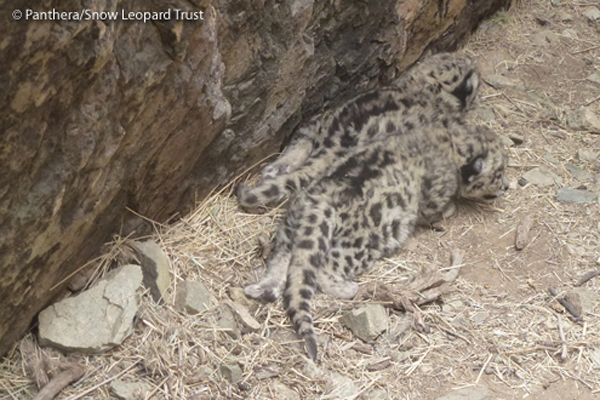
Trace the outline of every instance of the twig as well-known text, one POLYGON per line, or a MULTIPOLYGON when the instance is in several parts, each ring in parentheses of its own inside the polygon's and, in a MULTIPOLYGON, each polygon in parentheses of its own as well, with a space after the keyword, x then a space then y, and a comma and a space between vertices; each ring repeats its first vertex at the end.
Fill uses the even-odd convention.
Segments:
POLYGON ((570 53, 573 55, 578 54, 585 52, 586 52, 600 48, 600 45, 594 45, 596 46, 591 46, 591 47, 576 51, 570 53))
POLYGON ((581 286, 590 280, 600 275, 600 268, 599 268, 589 271, 581 276, 574 285, 578 287, 581 286))
POLYGON ((565 309, 573 318, 577 322, 583 322, 583 319, 574 304, 571 303, 565 296, 561 297, 558 297, 560 293, 557 289, 550 287, 548 291, 565 309))
POLYGON ((48 382, 38 393, 34 398, 34 400, 50 400, 57 396, 65 387, 78 380, 84 375, 85 369, 80 364, 74 364, 57 375, 48 382))
POLYGON ((493 357, 493 354, 489 354, 488 358, 487 359, 480 370, 476 379, 475 384, 476 385, 478 384, 484 372, 488 366, 493 357))
POLYGON ((567 358, 568 354, 568 350, 563 328, 562 321, 560 315, 557 315, 557 321, 559 333, 559 335, 561 342, 561 347, 560 360, 564 362, 567 358))
POLYGON ((594 98, 593 98, 585 103, 584 102, 584 106, 588 106, 593 103, 599 100, 600 100, 600 95, 598 96, 594 98))

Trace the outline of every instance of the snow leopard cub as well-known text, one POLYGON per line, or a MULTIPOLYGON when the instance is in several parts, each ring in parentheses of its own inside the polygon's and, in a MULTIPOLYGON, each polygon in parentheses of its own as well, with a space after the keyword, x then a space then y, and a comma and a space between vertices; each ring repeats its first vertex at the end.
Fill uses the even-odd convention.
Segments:
POLYGON ((262 207, 275 205, 283 199, 288 192, 297 190, 316 180, 338 165, 343 155, 389 134, 389 128, 371 123, 389 114, 401 115, 404 119, 403 124, 397 127, 395 135, 417 130, 437 119, 447 124, 457 120, 461 122, 465 112, 474 102, 479 87, 480 79, 474 63, 469 57, 455 53, 442 53, 426 58, 401 76, 394 87, 370 91, 352 99, 334 111, 314 119, 306 126, 299 129, 290 144, 279 158, 263 169, 261 181, 253 188, 243 184, 238 187, 237 196, 242 206, 249 210, 258 210, 262 207))
MULTIPOLYGON (((283 303, 297 333, 304 338, 308 354, 313 360, 317 360, 317 347, 310 302, 317 288, 332 296, 349 299, 357 293, 358 285, 352 280, 356 275, 369 269, 375 261, 398 250, 410 235, 416 224, 433 222, 452 212, 456 197, 488 201, 501 195, 507 188, 504 173, 507 156, 497 135, 485 127, 470 127, 458 124, 446 127, 441 124, 423 128, 410 134, 400 135, 394 134, 344 158, 343 162, 325 176, 292 197, 286 216, 278 230, 272 252, 267 263, 267 273, 261 281, 246 287, 245 291, 248 296, 266 301, 274 301, 283 293, 283 303)), ((383 126, 401 126, 403 119, 387 116, 383 126)))

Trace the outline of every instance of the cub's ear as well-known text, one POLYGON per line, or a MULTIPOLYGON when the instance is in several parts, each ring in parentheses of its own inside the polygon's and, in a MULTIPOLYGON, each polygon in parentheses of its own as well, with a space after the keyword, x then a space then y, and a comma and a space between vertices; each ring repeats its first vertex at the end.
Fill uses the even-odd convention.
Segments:
POLYGON ((467 164, 462 166, 460 170, 462 179, 465 184, 470 182, 478 175, 482 172, 484 164, 484 159, 481 155, 469 161, 467 164))

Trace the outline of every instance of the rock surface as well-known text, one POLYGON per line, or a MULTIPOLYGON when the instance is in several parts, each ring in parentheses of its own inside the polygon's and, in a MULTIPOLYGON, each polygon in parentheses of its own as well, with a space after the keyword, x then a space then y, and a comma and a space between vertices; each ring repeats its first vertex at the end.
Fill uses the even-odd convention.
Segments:
MULTIPOLYGON (((455 49, 481 19, 509 4, 511 0, 458 0, 448 3, 431 0, 387 0, 376 2, 323 3, 312 0, 285 0, 276 2, 171 0, 167 3, 153 1, 147 6, 158 10, 167 6, 187 11, 204 11, 202 22, 165 21, 152 23, 85 21, 76 23, 53 21, 13 21, 9 16, 14 7, 5 1, 1 6, 0 82, 3 89, 0 99, 0 238, 0 356, 29 327, 33 317, 69 284, 64 278, 95 255, 113 232, 123 227, 121 234, 139 232, 141 221, 125 208, 160 222, 185 208, 256 161, 277 150, 299 122, 365 88, 388 83, 426 51, 455 49)), ((114 12, 135 7, 130 1, 95 2, 72 0, 67 8, 114 12)), ((38 4, 40 11, 66 6, 55 0, 38 4)))
POLYGON ((149 289, 152 296, 155 301, 164 301, 166 294, 171 282, 170 267, 169 259, 160 246, 153 240, 146 241, 133 241, 132 246, 136 252, 142 268, 144 286, 149 289))
POLYGON ((53 346, 65 351, 77 351, 91 353, 102 352, 120 344, 132 331, 133 320, 138 308, 138 290, 142 283, 142 272, 139 266, 131 264, 121 267, 109 273, 107 277, 101 280, 91 288, 73 297, 67 298, 52 305, 41 312, 39 316, 39 334, 40 344, 53 346))
POLYGON ((182 282, 178 285, 175 303, 176 308, 181 311, 184 311, 191 314, 195 314, 207 310, 214 305, 215 301, 214 297, 202 283, 198 281, 189 281, 187 280, 182 282))
POLYGON ((384 307, 379 304, 369 304, 362 307, 350 311, 342 317, 341 322, 352 331, 355 336, 365 341, 373 341, 388 328, 388 318, 384 307))
POLYGON ((110 388, 115 397, 122 400, 142 400, 146 398, 146 396, 152 389, 151 385, 147 383, 138 381, 139 382, 133 382, 117 379, 110 383, 110 388))

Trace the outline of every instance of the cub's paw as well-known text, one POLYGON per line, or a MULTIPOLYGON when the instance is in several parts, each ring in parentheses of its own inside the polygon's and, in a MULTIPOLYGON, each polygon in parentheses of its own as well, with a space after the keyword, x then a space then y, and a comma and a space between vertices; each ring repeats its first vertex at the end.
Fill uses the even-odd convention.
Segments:
POLYGON ((236 197, 238 200, 240 207, 245 211, 252 213, 260 214, 265 212, 266 210, 260 203, 258 196, 254 193, 256 188, 250 186, 245 183, 239 183, 236 190, 236 197))
POLYGON ((261 177, 266 180, 267 179, 272 179, 278 176, 290 173, 291 169, 288 164, 273 162, 275 163, 270 164, 263 168, 261 172, 261 177))
POLYGON ((273 280, 262 281, 255 284, 248 285, 244 289, 245 294, 249 297, 263 302, 273 302, 277 300, 281 295, 282 291, 282 286, 277 282, 273 280))

